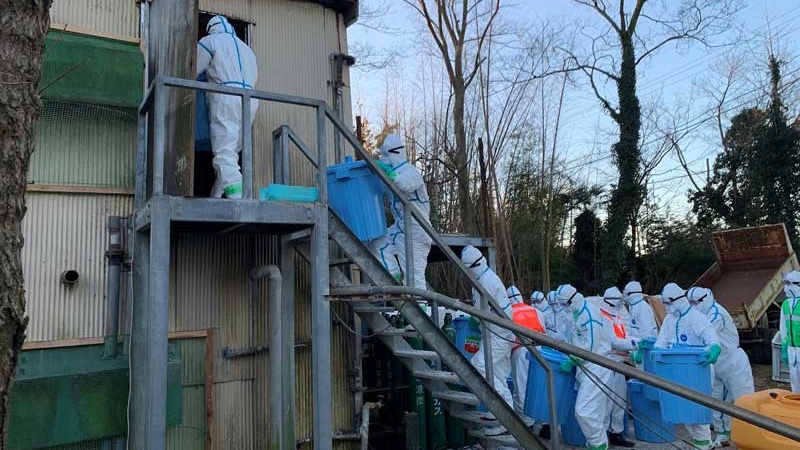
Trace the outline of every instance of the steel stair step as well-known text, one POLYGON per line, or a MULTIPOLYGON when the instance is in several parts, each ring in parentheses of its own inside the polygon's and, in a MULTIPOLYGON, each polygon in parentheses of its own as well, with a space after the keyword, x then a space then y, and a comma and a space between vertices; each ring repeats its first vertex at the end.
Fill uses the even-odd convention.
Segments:
POLYGON ((513 436, 509 434, 505 434, 494 436, 486 436, 481 430, 478 429, 469 431, 470 435, 479 439, 517 448, 521 448, 517 440, 513 436))
POLYGON ((397 312, 396 308, 389 306, 353 306, 353 311, 357 313, 386 313, 397 312))
POLYGON ((481 402, 478 397, 471 393, 452 390, 445 390, 441 391, 436 391, 432 392, 432 396, 440 399, 463 404, 477 406, 481 404, 481 402))
POLYGON ((440 359, 440 355, 433 351, 423 350, 394 350, 394 355, 401 358, 413 358, 429 360, 434 361, 440 359))
POLYGON ((441 381, 446 383, 457 384, 461 384, 461 380, 459 376, 452 372, 447 371, 429 370, 424 371, 414 371, 413 373, 415 377, 425 379, 441 381))
POLYGON ((392 328, 385 330, 374 333, 379 336, 392 336, 413 337, 419 337, 419 333, 415 330, 396 328, 392 328))
POLYGON ((485 426, 497 426, 501 423, 495 419, 486 419, 482 417, 485 413, 477 411, 464 409, 459 411, 450 412, 450 416, 471 424, 475 424, 485 426))

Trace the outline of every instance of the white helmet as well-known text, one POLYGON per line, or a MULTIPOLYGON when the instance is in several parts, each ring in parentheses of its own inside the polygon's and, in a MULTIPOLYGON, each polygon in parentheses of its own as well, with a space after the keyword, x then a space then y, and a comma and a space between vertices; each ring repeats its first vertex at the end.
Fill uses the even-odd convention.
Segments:
POLYGON ((388 134, 384 140, 380 148, 381 159, 392 166, 395 166, 403 162, 407 161, 407 157, 403 142, 400 137, 394 134, 388 134))
POLYGON ((522 294, 518 288, 514 285, 510 285, 507 289, 507 296, 509 300, 512 305, 518 304, 523 302, 522 294))

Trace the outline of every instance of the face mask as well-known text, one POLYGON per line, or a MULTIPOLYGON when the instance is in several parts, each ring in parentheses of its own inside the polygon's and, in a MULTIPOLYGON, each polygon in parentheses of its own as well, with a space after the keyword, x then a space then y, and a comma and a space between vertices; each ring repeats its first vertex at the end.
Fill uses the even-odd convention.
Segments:
POLYGON ((795 298, 800 297, 800 286, 798 286, 794 284, 785 284, 784 287, 784 292, 788 298, 795 298))

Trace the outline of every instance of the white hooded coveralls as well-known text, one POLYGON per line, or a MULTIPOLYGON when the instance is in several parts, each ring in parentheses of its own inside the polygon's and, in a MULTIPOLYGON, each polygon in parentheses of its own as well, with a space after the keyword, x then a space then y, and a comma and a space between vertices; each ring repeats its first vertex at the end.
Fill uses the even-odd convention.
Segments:
POLYGON ((538 307, 534 304, 540 312, 540 317, 544 317, 543 323, 547 335, 565 342, 569 341, 572 328, 572 322, 571 313, 564 311, 557 301, 556 291, 550 291, 547 295, 546 306, 538 307))
MULTIPOLYGON (((625 319, 622 313, 623 294, 615 287, 610 287, 605 291, 601 308, 604 326, 613 329, 611 346, 613 350, 607 357, 622 362, 627 359, 629 352, 637 348, 637 339, 629 335, 625 326, 625 319)), ((626 410, 624 406, 627 398, 627 383, 624 375, 612 371, 612 377, 609 386, 616 395, 614 399, 609 399, 609 415, 608 430, 615 434, 623 433, 626 410)))
MULTIPOLYGON (((251 49, 236 36, 233 28, 224 16, 213 16, 207 26, 208 34, 197 43, 197 74, 206 73, 208 81, 226 86, 253 89, 257 80, 257 64, 255 55, 251 49)), ((210 92, 206 96, 209 113, 211 146, 214 156, 212 164, 216 174, 216 181, 211 196, 218 198, 224 193, 230 198, 241 198, 242 177, 238 161, 238 155, 242 148, 241 133, 241 97, 210 92)), ((258 100, 252 99, 250 121, 246 126, 250 131, 258 106, 258 100)))
MULTIPOLYGON (((512 332, 497 325, 488 324, 487 328, 491 334, 490 338, 494 380, 488 380, 510 407, 514 406, 511 392, 508 388, 506 380, 511 373, 511 352, 516 338, 512 332)), ((486 259, 479 250, 469 244, 462 250, 461 257, 462 262, 467 265, 482 286, 491 296, 510 320, 513 313, 511 303, 507 297, 505 288, 501 280, 488 266, 486 259)), ((484 338, 481 343, 480 350, 471 358, 471 363, 484 377, 486 376, 484 355, 486 339, 484 338)), ((483 310, 483 300, 479 291, 473 287, 472 292, 473 304, 483 310)))
MULTIPOLYGON (((691 306, 686 296, 686 292, 675 283, 668 283, 662 291, 662 302, 665 306, 667 313, 663 322, 654 346, 656 348, 669 348, 682 345, 695 346, 703 346, 707 348, 713 345, 719 345, 719 339, 711 323, 705 315, 691 306)), ((695 443, 695 446, 703 450, 711 448, 711 434, 709 425, 701 424, 685 424, 684 426, 695 443)))
POLYGON ((623 293, 623 297, 629 308, 629 313, 626 324, 626 330, 634 337, 639 339, 656 338, 658 332, 658 328, 652 308, 644 297, 640 283, 635 281, 631 281, 625 287, 623 293))
MULTIPOLYGON (((420 212, 428 223, 430 215, 430 202, 425 183, 420 171, 408 161, 404 145, 398 136, 391 134, 385 138, 381 148, 381 160, 392 167, 396 174, 394 182, 405 197, 420 212)), ((399 279, 401 274, 406 272, 406 253, 404 228, 405 214, 403 205, 395 196, 391 195, 390 209, 395 222, 388 227, 386 234, 370 242, 369 247, 371 251, 391 274, 399 279)), ((432 240, 415 219, 412 222, 414 288, 427 289, 425 273, 432 240)))
MULTIPOLYGON (((602 384, 607 385, 611 383, 614 371, 584 360, 576 372, 577 393, 575 405, 575 417, 586 439, 588 448, 598 447, 603 448, 608 446, 607 426, 610 409, 610 399, 586 373, 592 373, 602 384)), ((573 323, 569 343, 607 358, 612 350, 613 331, 604 324, 603 317, 598 307, 588 302, 572 285, 561 285, 556 292, 558 302, 566 312, 573 314, 573 323)))
MULTIPOLYGON (((711 290, 699 287, 691 287, 687 293, 687 297, 694 306, 708 318, 715 330, 720 341, 721 351, 718 360, 714 365, 713 397, 731 403, 743 395, 754 393, 754 384, 751 365, 745 352, 739 346, 739 335, 736 326, 727 310, 716 301, 711 290)), ((729 435, 731 430, 731 417, 720 412, 714 410, 714 430, 719 434, 729 435)))

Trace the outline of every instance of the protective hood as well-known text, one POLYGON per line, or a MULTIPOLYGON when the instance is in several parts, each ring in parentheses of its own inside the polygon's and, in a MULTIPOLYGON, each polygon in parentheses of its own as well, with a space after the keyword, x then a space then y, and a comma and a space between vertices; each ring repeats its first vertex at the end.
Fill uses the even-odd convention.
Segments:
POLYGON ((514 285, 510 285, 506 291, 508 299, 512 305, 518 304, 523 302, 522 294, 518 288, 514 285))
POLYGON ((617 287, 613 286, 605 290, 603 297, 603 302, 607 305, 614 309, 616 309, 621 306, 623 299, 623 295, 617 287))
POLYGON ((473 246, 469 245, 464 247, 461 253, 461 261, 471 270, 474 275, 479 276, 483 274, 488 267, 486 259, 478 249, 473 246))
POLYGON ((545 300, 545 295, 540 291, 534 291, 530 297, 531 305, 540 311, 546 311, 549 305, 545 300))
POLYGON ((791 271, 785 275, 784 280, 784 292, 788 298, 796 298, 800 297, 800 272, 796 271, 791 271))
POLYGON ((549 291, 546 297, 547 304, 556 312, 561 311, 561 307, 558 303, 557 298, 556 291, 549 291))
POLYGON ((668 314, 680 315, 690 307, 689 301, 686 297, 686 292, 679 286, 675 283, 669 283, 663 287, 661 296, 661 300, 668 314))
POLYGON ((394 134, 388 134, 384 140, 380 148, 381 160, 395 168, 402 163, 407 161, 407 157, 403 142, 400 137, 394 134))
POLYGON ((701 287, 692 287, 687 292, 687 298, 691 304, 704 314, 706 315, 715 302, 712 291, 709 289, 701 287))
POLYGON ((625 286, 623 290, 623 298, 629 305, 643 299, 643 292, 641 284, 637 281, 629 281, 625 286))
POLYGON ((576 311, 583 306, 585 299, 580 293, 578 293, 576 288, 568 284, 562 285, 556 290, 556 298, 557 304, 567 311, 576 311))
POLYGON ((216 15, 210 19, 206 27, 207 34, 228 33, 235 34, 233 28, 225 17, 221 15, 216 15))

